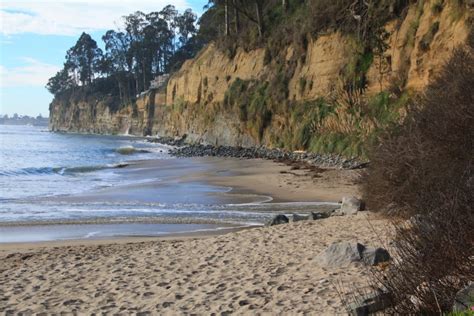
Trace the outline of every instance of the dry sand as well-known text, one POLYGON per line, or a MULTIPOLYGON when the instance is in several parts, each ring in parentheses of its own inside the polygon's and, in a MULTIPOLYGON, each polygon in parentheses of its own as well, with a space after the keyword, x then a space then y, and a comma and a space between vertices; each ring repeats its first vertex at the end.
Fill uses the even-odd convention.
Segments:
MULTIPOLYGON (((143 313, 148 314, 225 314, 230 311, 239 314, 337 314, 346 312, 337 289, 340 283, 349 290, 367 284, 367 276, 371 274, 365 267, 355 264, 345 268, 326 269, 319 266, 314 258, 332 242, 346 240, 358 241, 370 246, 380 246, 386 238, 388 229, 385 221, 376 218, 369 213, 364 212, 354 216, 334 217, 324 220, 300 222, 270 227, 253 228, 218 236, 157 239, 132 239, 80 242, 61 242, 41 244, 0 245, 0 313, 58 313, 65 312, 83 314, 98 313, 117 314, 143 313)), ((247 166, 234 168, 233 161, 215 159, 216 170, 193 176, 221 185, 235 186, 237 190, 269 195, 280 201, 294 201, 317 200, 336 201, 346 194, 357 192, 355 171, 334 170, 312 173, 265 161, 253 161, 247 166)))
POLYGON ((380 245, 379 238, 385 236, 385 222, 373 219, 368 225, 367 213, 354 216, 335 217, 324 220, 293 223, 271 227, 255 228, 219 236, 181 240, 150 241, 136 243, 39 248, 34 252, 4 255, 0 270, 0 312, 53 313, 67 312, 88 313, 124 313, 147 312, 151 314, 205 314, 231 312, 239 314, 261 313, 266 314, 296 314, 305 313, 314 315, 344 313, 344 307, 336 290, 337 284, 343 284, 349 289, 366 285, 369 270, 356 264, 343 268, 326 269, 318 266, 315 256, 332 242, 343 240, 354 240, 370 245, 380 245))

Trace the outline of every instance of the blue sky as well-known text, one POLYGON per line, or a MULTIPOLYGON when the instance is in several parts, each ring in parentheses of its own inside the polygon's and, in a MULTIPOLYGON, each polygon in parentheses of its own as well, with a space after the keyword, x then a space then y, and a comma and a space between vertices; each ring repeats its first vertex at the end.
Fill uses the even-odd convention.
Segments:
POLYGON ((145 12, 158 11, 168 4, 173 4, 181 11, 187 8, 192 8, 196 13, 200 14, 207 0, 76 0, 69 1, 41 0, 18 0, 14 1, 2 0, 0 6, 0 114, 42 115, 47 117, 49 104, 53 97, 44 87, 48 79, 52 76, 62 67, 66 50, 75 44, 78 37, 83 31, 87 32, 101 45, 101 36, 109 29, 115 29, 121 26, 121 17, 139 10, 145 12))

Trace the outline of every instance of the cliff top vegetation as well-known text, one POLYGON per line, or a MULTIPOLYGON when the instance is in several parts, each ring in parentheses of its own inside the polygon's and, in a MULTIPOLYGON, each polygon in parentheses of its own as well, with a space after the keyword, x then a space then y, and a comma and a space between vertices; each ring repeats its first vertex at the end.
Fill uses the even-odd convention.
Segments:
POLYGON ((101 50, 89 34, 83 33, 75 45, 67 51, 63 69, 50 79, 46 87, 55 96, 81 86, 91 93, 98 92, 119 96, 122 103, 127 103, 139 93, 148 89, 151 81, 155 76, 177 70, 185 60, 193 57, 208 42, 215 41, 220 49, 225 50, 231 55, 240 47, 247 50, 264 46, 268 48, 268 60, 277 57, 282 47, 291 43, 295 43, 304 50, 311 36, 315 37, 322 32, 337 30, 347 33, 352 33, 361 39, 367 49, 383 49, 383 35, 380 28, 388 19, 401 15, 409 0, 364 1, 360 0, 319 0, 315 1, 293 0, 210 0, 198 22, 197 15, 189 9, 180 14, 173 5, 168 5, 160 11, 147 13, 136 12, 122 18, 125 26, 122 30, 109 30, 102 36, 105 46, 105 51, 101 50))

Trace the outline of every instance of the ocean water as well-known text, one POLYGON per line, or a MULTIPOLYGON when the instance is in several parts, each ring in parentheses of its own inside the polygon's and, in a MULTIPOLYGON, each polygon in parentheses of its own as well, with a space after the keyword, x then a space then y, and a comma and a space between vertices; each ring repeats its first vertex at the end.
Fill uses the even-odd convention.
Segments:
POLYGON ((272 203, 269 197, 246 194, 232 194, 232 188, 214 186, 194 179, 191 175, 205 172, 213 166, 198 160, 173 158, 168 155, 169 147, 148 142, 143 138, 124 136, 108 136, 52 133, 40 127, 0 125, 0 242, 53 240, 60 239, 96 238, 125 235, 130 236, 146 234, 160 236, 172 233, 219 229, 230 224, 237 226, 248 225, 261 225, 278 212, 299 212, 321 206, 317 203, 272 203))
POLYGON ((93 188, 112 185, 120 183, 112 169, 126 165, 127 161, 141 159, 168 159, 166 148, 146 142, 142 139, 123 136, 107 136, 49 133, 44 127, 0 125, 0 200, 4 200, 77 193, 93 188))

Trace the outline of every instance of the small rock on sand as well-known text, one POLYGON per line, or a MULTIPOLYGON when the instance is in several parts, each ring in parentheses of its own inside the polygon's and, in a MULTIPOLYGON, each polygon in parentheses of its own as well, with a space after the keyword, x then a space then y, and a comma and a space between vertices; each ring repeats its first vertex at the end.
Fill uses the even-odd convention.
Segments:
POLYGON ((373 248, 369 247, 371 248, 366 248, 363 250, 362 257, 365 264, 368 265, 374 266, 379 264, 383 262, 386 262, 390 260, 390 255, 388 251, 382 248, 373 248))
POLYGON ((301 221, 305 221, 310 219, 310 216, 308 215, 303 215, 293 214, 292 219, 293 217, 293 222, 301 221))
POLYGON ((329 213, 317 212, 312 212, 311 215, 313 220, 318 220, 327 218, 331 215, 329 213))
POLYGON ((342 201, 341 212, 346 215, 354 215, 358 213, 359 211, 363 210, 363 202, 355 197, 351 196, 352 197, 343 197, 342 201))
POLYGON ((319 264, 324 267, 343 267, 355 262, 362 262, 368 265, 375 265, 390 260, 390 255, 384 248, 369 248, 359 243, 349 242, 335 242, 319 254, 316 259, 319 264))
POLYGON ((282 214, 278 214, 280 215, 276 215, 268 224, 268 226, 272 226, 277 225, 289 223, 289 218, 286 216, 282 214))

